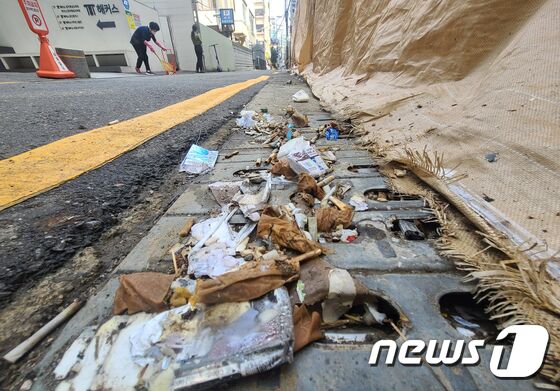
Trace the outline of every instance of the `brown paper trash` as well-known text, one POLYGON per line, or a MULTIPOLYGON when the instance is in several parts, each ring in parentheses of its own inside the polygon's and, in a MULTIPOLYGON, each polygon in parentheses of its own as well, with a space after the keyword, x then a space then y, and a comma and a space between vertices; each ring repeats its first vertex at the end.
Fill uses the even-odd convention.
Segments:
POLYGON ((312 177, 309 174, 303 173, 299 175, 298 186, 298 191, 310 194, 321 201, 325 197, 325 193, 323 189, 317 185, 317 181, 312 177))
POLYGON ((237 270, 222 275, 213 279, 201 279, 197 280, 195 293, 189 302, 193 305, 197 303, 212 304, 231 302, 241 302, 255 299, 298 278, 299 274, 299 263, 287 261, 273 261, 269 262, 252 262, 244 264, 237 270))
POLYGON ((164 300, 175 277, 173 275, 151 272, 142 272, 119 276, 120 285, 116 293, 113 309, 113 314, 117 315, 122 314, 128 310, 129 315, 139 312, 146 312, 150 313, 161 312, 168 308, 164 300))
POLYGON ((314 311, 310 314, 305 304, 299 306, 295 305, 293 311, 294 337, 294 352, 297 352, 307 345, 322 338, 323 334, 320 328, 321 324, 321 317, 319 313, 314 311))
POLYGON ((348 209, 340 210, 336 208, 329 208, 321 208, 316 211, 317 223, 317 227, 320 232, 330 232, 334 230, 337 226, 341 225, 345 228, 347 228, 351 225, 354 214, 354 210, 348 209))
POLYGON ((307 127, 309 124, 309 120, 307 115, 300 113, 296 110, 292 115, 291 119, 292 119, 293 124, 297 127, 307 127))
POLYGON ((310 194, 303 192, 297 192, 291 198, 292 202, 297 205, 301 204, 308 208, 312 208, 314 206, 315 202, 315 197, 310 194))
POLYGON ((262 213, 257 228, 257 236, 261 238, 273 240, 272 242, 284 248, 288 248, 304 253, 315 250, 324 250, 318 243, 308 239, 299 228, 294 220, 290 221, 286 218, 281 218, 272 207, 266 207, 262 213))
MULTIPOLYGON (((335 269, 331 264, 320 258, 316 258, 301 264, 299 279, 304 283, 304 294, 305 292, 304 304, 309 305, 313 305, 326 299, 329 292, 329 274, 331 270, 335 269)), ((369 294, 369 290, 362 283, 355 279, 354 282, 356 294, 355 293, 354 304, 362 303, 369 294)))
POLYGON ((297 177, 297 174, 290 168, 289 163, 287 159, 282 159, 275 163, 271 169, 271 173, 274 175, 279 176, 283 176, 287 179, 293 179, 297 177))

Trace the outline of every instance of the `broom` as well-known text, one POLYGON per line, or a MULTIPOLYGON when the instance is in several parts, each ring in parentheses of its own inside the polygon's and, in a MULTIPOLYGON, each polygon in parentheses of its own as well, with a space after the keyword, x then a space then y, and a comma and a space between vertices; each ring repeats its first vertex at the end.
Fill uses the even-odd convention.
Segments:
POLYGON ((164 60, 165 56, 165 54, 162 49, 161 54, 162 52, 162 56, 160 59, 160 57, 154 50, 154 53, 160 62, 165 72, 169 75, 175 74, 176 72, 176 64, 164 60))

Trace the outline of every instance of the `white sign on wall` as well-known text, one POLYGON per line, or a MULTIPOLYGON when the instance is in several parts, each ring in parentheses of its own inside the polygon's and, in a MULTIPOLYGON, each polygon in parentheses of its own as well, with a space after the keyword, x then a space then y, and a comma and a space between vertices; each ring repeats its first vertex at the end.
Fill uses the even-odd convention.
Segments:
POLYGON ((82 30, 85 28, 83 23, 82 16, 80 5, 74 4, 72 5, 53 5, 52 8, 57 21, 59 26, 63 30, 82 30))

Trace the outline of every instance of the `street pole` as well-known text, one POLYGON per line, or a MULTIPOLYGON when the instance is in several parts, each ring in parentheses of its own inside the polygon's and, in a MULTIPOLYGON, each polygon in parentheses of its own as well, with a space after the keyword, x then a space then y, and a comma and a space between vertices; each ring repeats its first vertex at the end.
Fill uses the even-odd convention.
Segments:
MULTIPOLYGON (((198 11, 197 0, 192 0, 192 7, 194 11, 196 20, 196 23, 201 40, 202 40, 202 34, 200 26, 199 16, 198 11)), ((206 70, 205 60, 204 51, 203 53, 203 68, 205 72, 206 70)))
POLYGON ((285 0, 285 17, 284 15, 285 20, 285 24, 286 36, 285 34, 286 44, 285 61, 286 69, 289 69, 289 21, 288 16, 289 18, 289 13, 288 9, 290 2, 289 0, 285 0))

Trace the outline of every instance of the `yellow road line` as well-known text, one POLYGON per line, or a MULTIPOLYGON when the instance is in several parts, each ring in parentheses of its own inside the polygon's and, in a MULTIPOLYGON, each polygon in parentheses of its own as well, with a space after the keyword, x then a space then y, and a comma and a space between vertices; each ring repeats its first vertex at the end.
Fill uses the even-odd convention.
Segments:
POLYGON ((25 83, 25 81, 11 81, 9 82, 0 82, 0 84, 12 84, 21 83, 25 83))
POLYGON ((205 93, 159 110, 109 126, 102 127, 61 139, 51 143, 0 161, 0 211, 24 200, 49 190, 107 163, 171 128, 205 112, 223 102, 243 90, 268 79, 268 75, 257 78, 211 90, 205 93))

